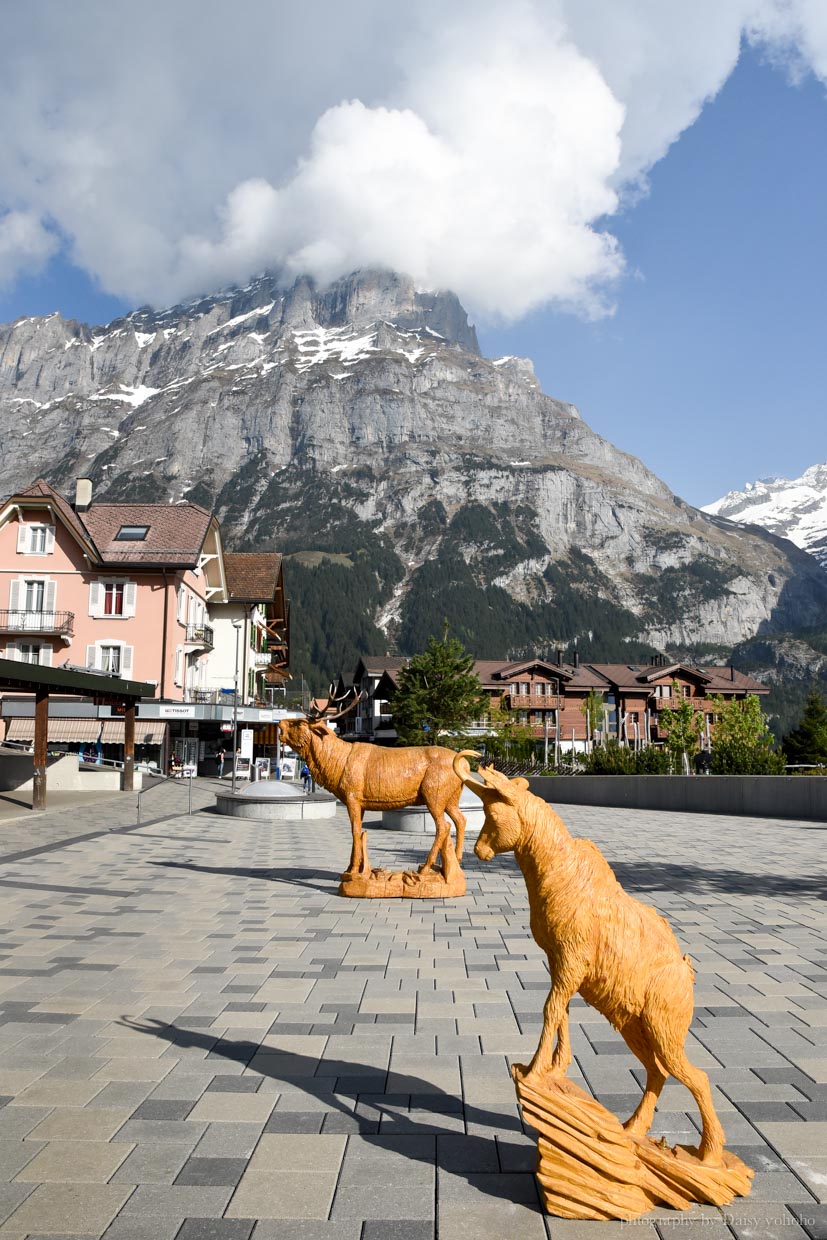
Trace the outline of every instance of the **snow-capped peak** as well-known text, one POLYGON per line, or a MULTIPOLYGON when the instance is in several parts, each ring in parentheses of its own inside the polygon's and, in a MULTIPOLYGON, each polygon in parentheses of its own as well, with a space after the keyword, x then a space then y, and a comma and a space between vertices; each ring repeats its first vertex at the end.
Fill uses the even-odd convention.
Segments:
POLYGON ((775 534, 789 539, 798 546, 809 552, 827 569, 827 463, 811 466, 797 479, 773 477, 745 484, 744 489, 733 491, 703 508, 705 512, 744 524, 759 525, 775 534))

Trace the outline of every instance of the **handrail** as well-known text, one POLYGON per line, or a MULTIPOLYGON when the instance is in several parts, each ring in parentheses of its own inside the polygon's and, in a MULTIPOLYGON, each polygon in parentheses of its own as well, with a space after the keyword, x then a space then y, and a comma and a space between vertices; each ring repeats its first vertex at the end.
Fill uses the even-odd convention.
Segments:
POLYGON ((53 632, 73 635, 75 612, 40 609, 32 610, 19 609, 0 609, 0 631, 40 633, 53 632))

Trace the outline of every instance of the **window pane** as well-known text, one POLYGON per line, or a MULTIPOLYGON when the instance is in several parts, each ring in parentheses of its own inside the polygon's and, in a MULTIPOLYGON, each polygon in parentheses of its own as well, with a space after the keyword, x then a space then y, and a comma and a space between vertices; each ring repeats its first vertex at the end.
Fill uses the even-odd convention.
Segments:
POLYGON ((42 612, 44 599, 44 581, 26 581, 26 599, 25 610, 31 612, 42 612))
POLYGON ((101 646, 101 660, 102 670, 112 673, 118 673, 120 670, 121 658, 121 647, 115 645, 101 646))
POLYGON ((123 525, 115 536, 114 541, 142 541, 146 539, 149 527, 147 526, 133 526, 123 525))

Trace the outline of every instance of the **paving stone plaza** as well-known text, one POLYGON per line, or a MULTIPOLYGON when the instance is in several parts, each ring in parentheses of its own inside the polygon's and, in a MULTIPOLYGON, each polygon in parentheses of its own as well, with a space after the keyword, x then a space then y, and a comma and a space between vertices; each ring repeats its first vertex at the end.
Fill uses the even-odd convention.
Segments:
MULTIPOLYGON (((696 1015, 688 1048, 691 1060, 708 1070, 729 1146, 757 1170, 752 1196, 726 1208, 656 1213, 633 1224, 573 1223, 542 1216, 533 1177, 534 1143, 520 1122, 508 1063, 528 1060, 536 1045, 548 981, 544 961, 529 935, 525 887, 512 857, 467 862, 469 896, 454 903, 344 900, 335 893, 351 845, 344 810, 328 823, 272 826, 222 818, 209 811, 215 789, 206 782, 195 790, 193 816, 178 786, 144 794, 144 825, 135 830, 135 798, 64 809, 2 825, 0 948, 0 1238, 73 1237, 137 1240, 597 1240, 614 1236, 762 1240, 827 1237, 827 883, 827 824, 566 807, 562 815, 574 834, 594 838, 626 886, 667 916, 697 969, 696 1015)), ((577 998, 572 1006, 573 1077, 624 1119, 641 1096, 642 1069, 610 1026, 577 998)), ((688 1092, 670 1080, 661 1097, 653 1132, 696 1144, 699 1121, 688 1092)), ((420 838, 384 832, 369 821, 372 864, 415 866, 425 853, 420 838)))

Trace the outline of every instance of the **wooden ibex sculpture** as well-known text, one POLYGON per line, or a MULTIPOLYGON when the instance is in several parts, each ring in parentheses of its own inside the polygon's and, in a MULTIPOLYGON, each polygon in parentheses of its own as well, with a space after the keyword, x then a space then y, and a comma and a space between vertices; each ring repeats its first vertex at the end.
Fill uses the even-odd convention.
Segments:
POLYGON ((348 695, 334 701, 333 706, 346 705, 334 714, 310 713, 305 719, 283 720, 279 725, 281 739, 304 758, 315 782, 334 794, 346 806, 352 830, 352 849, 348 868, 342 876, 341 894, 378 896, 405 895, 439 896, 465 894, 465 880, 459 865, 462 857, 466 820, 458 805, 463 786, 452 765, 455 752, 438 746, 389 748, 341 739, 328 727, 328 721, 352 710, 359 698, 348 695), (424 864, 415 875, 393 875, 387 871, 371 871, 367 853, 367 835, 362 826, 364 811, 398 809, 414 805, 425 805, 434 820, 436 835, 424 864), (456 850, 450 838, 451 821, 456 827, 456 850), (441 872, 434 869, 438 857, 442 864, 441 872))
MULTIPOLYGON (((645 1089, 639 1105, 623 1126, 629 1138, 644 1138, 652 1123, 656 1102, 669 1074, 687 1086, 698 1105, 702 1120, 702 1135, 696 1161, 706 1170, 720 1167, 726 1179, 737 1163, 744 1169, 735 1191, 743 1191, 751 1172, 730 1155, 723 1155, 724 1133, 713 1104, 708 1076, 688 1060, 684 1047, 693 1012, 694 971, 666 921, 655 910, 626 894, 598 848, 591 841, 573 839, 554 809, 529 791, 526 779, 511 779, 489 767, 481 767, 478 780, 466 775, 462 754, 454 759, 454 771, 483 801, 486 819, 473 851, 483 861, 512 850, 527 884, 532 936, 547 955, 552 982, 544 1008, 544 1023, 538 1047, 529 1066, 514 1065, 513 1073, 520 1097, 542 1095, 564 1076, 572 1058, 568 1024, 568 1004, 577 992, 611 1022, 646 1069, 645 1089)), ((697 1192, 689 1200, 708 1200, 697 1192)), ((569 1100, 575 1087, 567 1082, 569 1100)), ((736 1194, 727 1188, 726 1202, 736 1194)))

